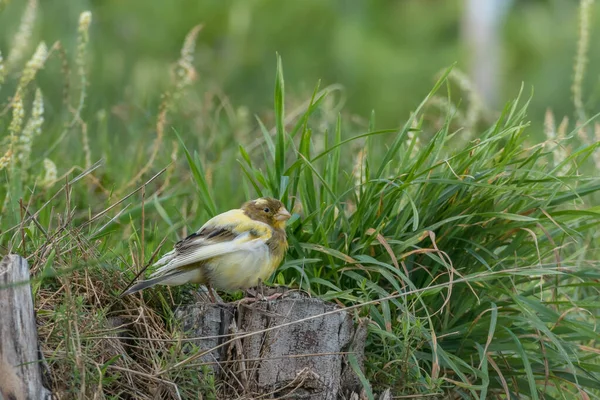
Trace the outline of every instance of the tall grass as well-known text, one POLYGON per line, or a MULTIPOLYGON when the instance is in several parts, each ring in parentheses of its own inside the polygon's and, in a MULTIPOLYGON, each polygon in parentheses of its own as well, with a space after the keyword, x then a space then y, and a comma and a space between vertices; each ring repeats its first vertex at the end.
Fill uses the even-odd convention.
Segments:
POLYGON ((290 226, 291 252, 275 278, 277 282, 295 285, 325 299, 354 305, 396 295, 393 299, 365 307, 359 314, 370 318, 369 370, 372 384, 392 387, 402 394, 451 391, 466 397, 484 397, 501 394, 539 398, 542 394, 567 398, 598 385, 598 366, 592 361, 598 333, 594 321, 598 314, 597 269, 597 249, 587 244, 594 239, 600 213, 584 200, 600 189, 600 181, 586 162, 599 145, 582 146, 553 168, 551 154, 541 145, 525 146, 527 130, 526 103, 520 97, 506 106, 496 122, 465 147, 453 149, 452 143, 462 132, 449 130, 454 116, 447 115, 441 128, 434 131, 423 123, 423 108, 434 93, 446 84, 447 72, 402 128, 395 132, 373 130, 347 139, 340 119, 334 129, 316 134, 323 137, 324 149, 316 152, 311 119, 325 96, 313 97, 307 111, 288 132, 282 128, 283 79, 279 60, 275 94, 275 138, 266 137, 266 157, 252 157, 240 146, 241 166, 253 195, 279 195, 291 207, 302 210, 290 226), (354 140, 362 142, 364 168, 358 178, 351 173, 352 161, 347 149, 354 140), (425 147, 414 149, 418 135, 431 136, 425 147), (386 152, 372 151, 377 140, 387 141, 386 152), (407 139, 415 121, 420 121, 412 140, 407 139))
POLYGON ((51 368, 53 389, 64 398, 199 398, 217 398, 224 389, 221 384, 185 365, 187 360, 172 313, 173 305, 187 300, 188 288, 150 290, 139 297, 117 298, 124 287, 157 253, 166 235, 166 248, 214 214, 237 206, 247 198, 269 195, 281 198, 294 213, 288 228, 290 251, 271 282, 299 288, 325 300, 353 307, 357 318, 368 318, 369 330, 366 364, 368 396, 388 388, 397 396, 439 395, 454 398, 600 398, 600 367, 598 363, 599 257, 598 239, 600 179, 591 161, 600 144, 580 144, 577 140, 578 127, 552 143, 566 150, 556 158, 557 147, 531 141, 526 112, 529 98, 520 92, 488 125, 469 123, 470 139, 462 138, 465 122, 453 106, 441 114, 434 106, 434 98, 453 105, 449 68, 400 128, 380 129, 374 112, 364 128, 327 105, 335 93, 316 87, 310 100, 290 113, 281 58, 277 57, 273 112, 236 136, 236 118, 219 114, 227 104, 199 101, 192 55, 199 28, 194 28, 186 39, 170 85, 150 118, 121 110, 114 116, 85 108, 96 94, 86 91, 85 50, 90 14, 80 20, 78 47, 73 56, 56 44, 43 59, 60 58, 66 96, 51 107, 39 107, 44 87, 33 88, 39 68, 29 62, 21 74, 16 67, 3 90, 11 111, 0 114, 8 156, 2 172, 0 227, 1 253, 20 252, 31 262, 42 349, 51 368), (106 119, 123 118, 139 131, 116 147, 108 137, 106 119), (195 106, 215 123, 198 133, 185 114, 195 106), (26 114, 34 124, 33 144, 23 152, 26 114), (45 156, 61 172, 51 172, 45 156), (26 164, 17 154, 31 155, 26 164))

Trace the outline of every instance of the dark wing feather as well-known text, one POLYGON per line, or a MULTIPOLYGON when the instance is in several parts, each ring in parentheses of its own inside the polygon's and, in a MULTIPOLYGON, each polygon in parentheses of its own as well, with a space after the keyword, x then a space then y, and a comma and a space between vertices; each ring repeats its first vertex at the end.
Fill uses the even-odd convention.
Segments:
POLYGON ((238 236, 237 234, 227 227, 207 227, 190 235, 176 243, 175 249, 178 254, 181 254, 192 248, 196 249, 203 246, 233 240, 238 236))

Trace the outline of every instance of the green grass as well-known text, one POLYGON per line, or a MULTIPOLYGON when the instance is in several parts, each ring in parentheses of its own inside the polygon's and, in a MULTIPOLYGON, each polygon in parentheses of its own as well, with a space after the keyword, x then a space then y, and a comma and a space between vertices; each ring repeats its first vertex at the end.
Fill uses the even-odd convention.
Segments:
POLYGON ((15 155, 1 172, 0 253, 17 252, 27 257, 31 265, 42 349, 52 369, 53 389, 66 398, 134 397, 189 398, 218 398, 224 386, 185 367, 172 369, 158 379, 153 375, 186 359, 172 315, 173 306, 187 301, 188 287, 173 289, 159 288, 122 299, 117 296, 148 262, 166 235, 165 249, 215 214, 240 205, 246 199, 264 195, 279 196, 294 213, 288 228, 290 251, 271 281, 305 290, 318 297, 353 307, 356 318, 370 318, 365 372, 370 394, 391 388, 394 395, 440 394, 455 398, 517 398, 544 399, 600 398, 600 365, 597 360, 600 272, 598 240, 600 178, 592 159, 600 144, 580 144, 575 130, 556 141, 534 143, 526 114, 529 97, 521 93, 489 123, 478 121, 470 137, 463 138, 464 112, 441 111, 431 106, 433 99, 453 100, 454 84, 446 70, 423 101, 401 127, 379 128, 375 112, 365 125, 334 109, 335 93, 316 87, 311 99, 286 99, 282 61, 278 56, 272 112, 262 114, 257 123, 235 113, 221 94, 210 93, 195 77, 193 62, 194 32, 188 38, 165 95, 143 110, 128 104, 110 111, 90 106, 98 95, 86 89, 86 34, 79 31, 79 48, 71 54, 54 47, 38 79, 22 83, 22 66, 9 70, 0 94, 10 106, 0 117, 4 151, 12 143, 15 155), (44 95, 44 121, 29 156, 22 142, 37 86, 44 95), (16 124, 14 100, 18 91, 25 106, 24 122, 16 124), (44 157, 55 162, 59 178, 45 177, 44 157), (129 341, 112 340, 118 330, 127 333, 129 341))

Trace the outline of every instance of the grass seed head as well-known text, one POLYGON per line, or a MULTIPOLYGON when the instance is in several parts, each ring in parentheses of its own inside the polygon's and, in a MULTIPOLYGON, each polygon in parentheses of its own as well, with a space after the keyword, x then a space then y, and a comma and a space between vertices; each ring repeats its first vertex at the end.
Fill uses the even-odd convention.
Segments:
POLYGON ((17 145, 22 128, 24 115, 24 111, 23 102, 21 97, 18 92, 14 98, 12 104, 12 119, 8 129, 10 136, 9 149, 5 155, 7 157, 7 161, 10 162, 16 150, 15 148, 17 145))
POLYGON ((30 60, 26 64, 20 79, 17 89, 17 93, 23 93, 26 88, 30 82, 34 79, 37 73, 44 65, 46 59, 48 55, 48 50, 46 44, 42 41, 38 46, 34 54, 30 60))
POLYGON ((582 90, 585 73, 585 69, 588 61, 587 53, 589 48, 590 30, 590 19, 592 11, 593 0, 580 0, 579 27, 579 33, 577 47, 577 51, 574 63, 574 74, 572 88, 573 100, 576 112, 580 120, 585 120, 585 114, 583 100, 583 92, 582 90))
POLYGON ((51 186, 57 179, 57 168, 55 163, 51 159, 46 158, 43 162, 44 169, 45 173, 44 177, 41 183, 42 186, 47 188, 51 186))
POLYGON ((30 158, 32 144, 35 137, 41 135, 41 128, 44 121, 44 106, 42 93, 39 87, 36 91, 32 107, 31 115, 19 138, 19 150, 18 157, 23 168, 23 172, 25 173, 29 163, 29 156, 30 158))
POLYGON ((16 35, 14 37, 13 43, 7 59, 7 69, 10 70, 14 69, 23 59, 28 48, 33 31, 37 15, 38 4, 37 0, 29 0, 26 8, 23 14, 19 28, 16 35))

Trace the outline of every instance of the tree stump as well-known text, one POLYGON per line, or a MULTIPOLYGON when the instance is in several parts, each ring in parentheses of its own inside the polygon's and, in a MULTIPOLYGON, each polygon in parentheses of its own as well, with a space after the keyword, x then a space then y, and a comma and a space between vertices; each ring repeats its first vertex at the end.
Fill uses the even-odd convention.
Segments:
POLYGON ((18 255, 7 255, 0 263, 0 392, 6 400, 19 400, 23 399, 36 400, 51 399, 51 393, 42 384, 42 374, 35 316, 31 288, 29 282, 29 269, 27 261, 18 255))
POLYGON ((179 308, 176 313, 186 336, 196 338, 192 343, 202 350, 206 351, 234 338, 239 337, 227 345, 204 355, 200 361, 211 365, 219 378, 227 381, 231 398, 252 398, 261 395, 271 398, 333 400, 350 397, 351 393, 361 391, 362 387, 356 375, 347 362, 348 352, 353 352, 361 368, 363 359, 366 334, 366 323, 355 325, 351 314, 330 303, 292 291, 283 298, 269 301, 259 301, 251 305, 213 304, 198 304, 179 308), (279 328, 264 330, 295 321, 299 322, 279 328), (338 312, 320 316, 338 308, 338 312))

